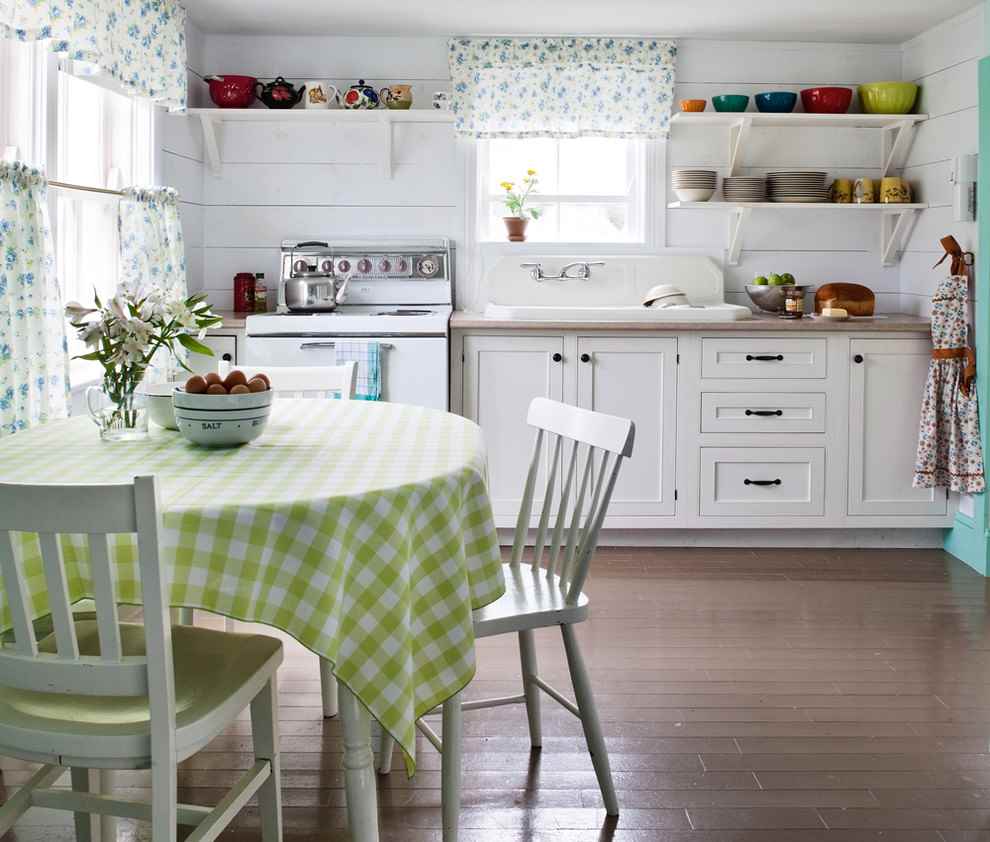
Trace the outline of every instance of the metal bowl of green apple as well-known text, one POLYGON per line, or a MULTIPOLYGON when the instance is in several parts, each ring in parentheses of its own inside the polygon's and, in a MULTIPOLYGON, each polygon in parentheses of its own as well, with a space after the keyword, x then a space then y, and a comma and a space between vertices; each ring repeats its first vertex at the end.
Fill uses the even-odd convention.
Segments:
POLYGON ((756 277, 752 283, 744 285, 752 302, 761 310, 772 313, 780 313, 784 311, 785 307, 784 288, 797 286, 794 276, 789 273, 775 274, 756 277))

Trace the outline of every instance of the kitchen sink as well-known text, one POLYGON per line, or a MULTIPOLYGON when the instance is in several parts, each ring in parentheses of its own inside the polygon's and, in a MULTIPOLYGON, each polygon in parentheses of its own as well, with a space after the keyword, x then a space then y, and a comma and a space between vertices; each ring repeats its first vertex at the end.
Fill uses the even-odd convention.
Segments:
POLYGON ((492 319, 509 320, 577 322, 718 322, 751 319, 751 311, 746 307, 724 303, 708 305, 683 305, 661 308, 638 306, 572 306, 513 305, 489 303, 485 309, 485 316, 492 319))

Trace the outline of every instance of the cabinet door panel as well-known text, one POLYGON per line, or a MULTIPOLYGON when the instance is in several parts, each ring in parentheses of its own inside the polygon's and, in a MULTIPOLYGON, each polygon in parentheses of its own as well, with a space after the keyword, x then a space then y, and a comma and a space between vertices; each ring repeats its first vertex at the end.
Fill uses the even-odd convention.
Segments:
POLYGON ((915 463, 921 401, 931 356, 930 342, 922 339, 863 339, 850 342, 849 515, 943 515, 948 510, 945 489, 918 489, 912 487, 915 463))
MULTIPOLYGON (((482 427, 487 449, 490 493, 494 512, 500 525, 510 525, 517 515, 534 442, 534 431, 525 423, 529 405, 536 396, 560 401, 562 397, 562 362, 552 357, 563 353, 563 338, 559 336, 484 336, 464 337, 464 414, 482 427)), ((546 475, 545 464, 537 488, 545 489, 546 475)), ((534 514, 539 515, 539 506, 535 505, 534 514)))
POLYGON ((235 335, 207 335, 202 341, 215 352, 213 356, 189 353, 187 357, 187 363, 194 372, 204 374, 217 370, 219 362, 223 361, 232 365, 238 364, 237 351, 237 339, 235 335))
POLYGON ((632 419, 636 426, 633 456, 623 466, 609 509, 609 518, 632 517, 670 516, 674 514, 676 383, 676 339, 639 337, 619 338, 578 337, 578 404, 584 408, 632 419))

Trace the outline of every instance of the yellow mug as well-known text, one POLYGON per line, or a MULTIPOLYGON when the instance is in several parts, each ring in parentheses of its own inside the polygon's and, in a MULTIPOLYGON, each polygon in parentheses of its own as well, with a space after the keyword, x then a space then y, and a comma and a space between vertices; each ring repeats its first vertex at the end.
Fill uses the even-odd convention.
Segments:
POLYGON ((900 177, 885 177, 881 179, 880 194, 880 202, 889 204, 898 203, 911 203, 911 188, 907 181, 900 177))
POLYGON ((871 178, 860 178, 855 181, 853 192, 853 199, 855 203, 862 204, 867 204, 876 203, 877 199, 875 181, 871 178))
POLYGON ((847 178, 837 178, 832 183, 829 190, 829 195, 830 199, 833 203, 846 204, 851 203, 853 198, 853 186, 851 180, 847 178))

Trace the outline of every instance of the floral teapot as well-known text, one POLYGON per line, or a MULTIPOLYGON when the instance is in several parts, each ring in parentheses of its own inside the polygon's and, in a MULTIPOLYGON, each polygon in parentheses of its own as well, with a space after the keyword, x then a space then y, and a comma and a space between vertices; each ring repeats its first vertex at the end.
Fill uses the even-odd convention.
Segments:
POLYGON ((373 109, 378 107, 380 103, 380 94, 371 86, 366 84, 364 79, 359 79, 358 83, 350 87, 342 96, 342 104, 344 108, 351 109, 373 109))
POLYGON ((255 86, 256 96, 270 109, 288 109, 293 107, 301 101, 305 91, 305 86, 301 86, 297 89, 283 77, 279 76, 272 82, 265 84, 258 82, 255 86))

